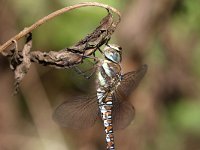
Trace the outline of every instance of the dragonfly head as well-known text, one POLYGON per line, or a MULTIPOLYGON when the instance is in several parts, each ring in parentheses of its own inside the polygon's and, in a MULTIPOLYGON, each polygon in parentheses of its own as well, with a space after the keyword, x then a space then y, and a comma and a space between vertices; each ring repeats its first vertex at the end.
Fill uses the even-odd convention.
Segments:
POLYGON ((106 45, 103 51, 105 58, 115 63, 120 63, 121 61, 122 48, 120 46, 113 44, 110 44, 106 45))

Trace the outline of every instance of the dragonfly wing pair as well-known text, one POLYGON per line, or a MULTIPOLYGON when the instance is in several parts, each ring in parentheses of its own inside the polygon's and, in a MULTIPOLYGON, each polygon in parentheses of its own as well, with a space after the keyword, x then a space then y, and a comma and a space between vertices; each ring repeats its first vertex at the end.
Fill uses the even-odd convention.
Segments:
MULTIPOLYGON (((65 127, 69 127, 77 129, 82 129, 87 128, 93 126, 96 120, 100 117, 96 94, 94 94, 94 95, 86 97, 82 96, 70 101, 67 101, 58 106, 55 111, 53 115, 54 120, 62 126, 65 127)), ((126 127, 130 124, 134 117, 134 109, 130 102, 127 99, 130 94, 137 86, 145 74, 147 70, 147 66, 143 65, 139 70, 127 73, 122 76, 122 81, 121 81, 119 86, 115 89, 112 96, 113 102, 113 111, 112 116, 113 126, 114 130, 122 129, 126 127)))
POLYGON ((134 108, 130 102, 128 100, 129 95, 130 97, 131 92, 133 92, 136 88, 146 73, 147 69, 147 65, 143 65, 139 70, 130 72, 125 74, 122 76, 122 80, 113 94, 113 129, 116 130, 123 129, 127 127, 130 124, 134 117, 135 112, 134 108))

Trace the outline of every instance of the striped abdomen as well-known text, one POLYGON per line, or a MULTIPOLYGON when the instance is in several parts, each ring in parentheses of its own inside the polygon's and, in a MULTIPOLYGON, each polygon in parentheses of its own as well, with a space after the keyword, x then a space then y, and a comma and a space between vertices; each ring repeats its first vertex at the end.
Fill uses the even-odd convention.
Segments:
POLYGON ((101 115, 104 125, 106 137, 107 149, 108 150, 114 150, 114 136, 112 122, 112 110, 113 104, 112 100, 111 93, 107 93, 107 94, 103 92, 99 91, 98 90, 97 95, 102 97, 98 97, 99 103, 99 107, 101 115), (102 95, 106 95, 107 96, 102 96, 102 95))

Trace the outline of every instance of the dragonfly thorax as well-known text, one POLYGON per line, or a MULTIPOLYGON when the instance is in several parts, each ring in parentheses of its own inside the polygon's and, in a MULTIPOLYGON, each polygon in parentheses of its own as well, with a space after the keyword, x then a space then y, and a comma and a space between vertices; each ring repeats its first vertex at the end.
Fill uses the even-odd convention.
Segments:
POLYGON ((121 47, 118 46, 113 44, 109 44, 104 48, 103 53, 105 57, 105 58, 100 60, 98 65, 97 78, 97 89, 103 89, 107 91, 107 92, 111 92, 121 80, 121 67, 119 63, 120 63, 121 59, 121 47))
POLYGON ((101 87, 105 89, 105 88, 110 91, 112 91, 112 88, 115 87, 118 82, 120 82, 121 78, 121 68, 119 64, 115 63, 111 62, 113 61, 105 60, 101 60, 99 64, 98 70, 97 73, 97 88, 101 87))

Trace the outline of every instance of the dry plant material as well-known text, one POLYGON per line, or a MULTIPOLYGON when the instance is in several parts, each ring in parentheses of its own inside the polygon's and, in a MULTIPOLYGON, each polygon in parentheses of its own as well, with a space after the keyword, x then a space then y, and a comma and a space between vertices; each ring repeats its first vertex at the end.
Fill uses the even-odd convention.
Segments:
POLYGON ((32 34, 30 33, 27 35, 26 42, 22 51, 21 50, 21 55, 19 55, 18 46, 17 48, 17 43, 14 44, 16 44, 15 47, 16 51, 15 51, 13 56, 12 56, 10 65, 11 69, 15 70, 14 71, 15 79, 15 84, 14 82, 15 88, 14 94, 15 93, 19 92, 18 91, 19 84, 28 71, 31 65, 30 52, 30 51, 32 47, 32 34))
POLYGON ((99 3, 86 2, 72 6, 67 7, 54 12, 51 14, 41 19, 31 26, 25 29, 2 45, 0 47, 0 52, 5 56, 11 58, 10 65, 12 70, 14 70, 15 76, 15 92, 17 92, 19 84, 28 71, 31 65, 31 61, 39 64, 56 68, 64 69, 72 67, 83 62, 83 59, 92 54, 102 45, 107 44, 116 28, 116 27, 120 21, 120 13, 115 9, 107 5, 99 3), (108 13, 107 16, 102 19, 99 26, 91 33, 81 40, 74 45, 59 51, 42 52, 40 51, 30 51, 32 47, 32 31, 49 20, 67 11, 86 6, 93 6, 102 7, 106 9, 108 13), (18 51, 17 41, 26 35, 26 42, 22 51, 18 51), (3 51, 14 42, 15 44, 15 48, 7 52, 3 51), (110 12, 112 12, 118 15, 118 19, 114 20, 113 14, 110 12))

